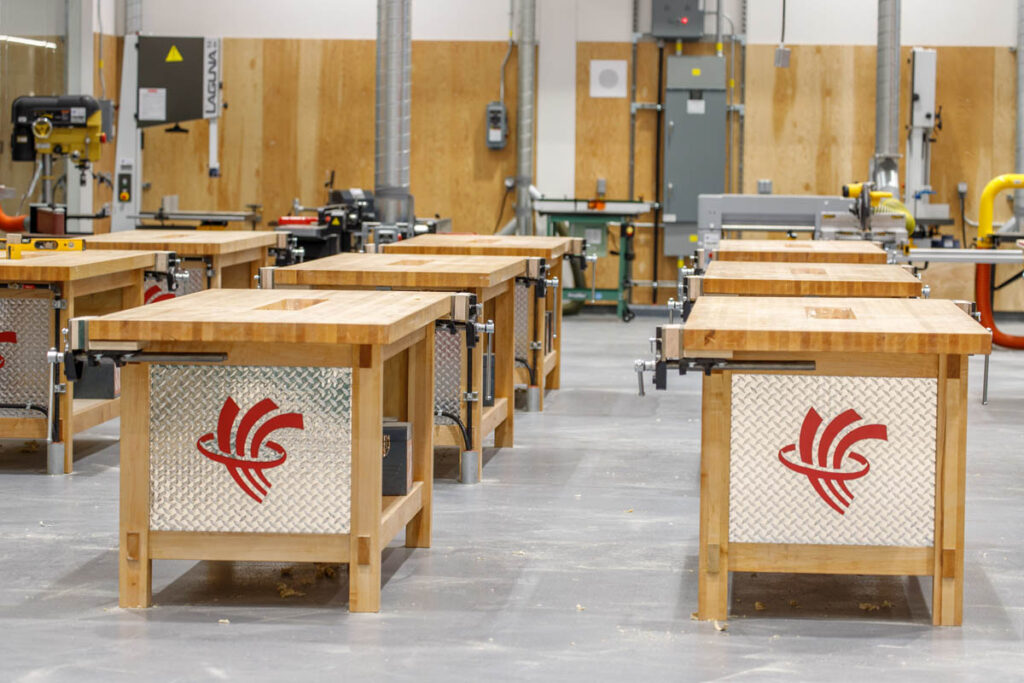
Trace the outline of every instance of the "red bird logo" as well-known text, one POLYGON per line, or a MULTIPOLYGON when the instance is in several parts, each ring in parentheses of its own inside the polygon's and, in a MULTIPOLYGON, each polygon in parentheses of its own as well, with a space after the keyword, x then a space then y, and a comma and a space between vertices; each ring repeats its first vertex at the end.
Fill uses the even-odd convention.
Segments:
MULTIPOLYGON (((17 334, 13 331, 8 331, 4 332, 0 332, 0 343, 9 343, 13 344, 17 343, 17 334)), ((4 367, 6 360, 1 354, 0 357, 0 368, 4 367)))
POLYGON ((273 432, 287 428, 304 430, 303 415, 299 413, 283 413, 266 420, 253 432, 255 425, 279 406, 269 398, 261 401, 248 410, 238 423, 234 446, 232 449, 232 431, 241 408, 229 396, 220 410, 216 434, 208 432, 197 441, 197 448, 204 456, 227 467, 229 474, 243 491, 258 503, 262 503, 271 485, 264 471, 285 463, 286 453, 282 446, 267 439, 273 432))
POLYGON ((856 411, 848 410, 835 417, 824 429, 818 443, 816 460, 814 456, 814 438, 824 419, 811 407, 802 422, 799 439, 799 462, 796 458, 797 443, 782 447, 778 454, 779 459, 786 467, 807 477, 816 493, 833 509, 841 515, 850 506, 854 497, 846 484, 850 481, 865 476, 871 467, 864 456, 850 450, 858 442, 869 439, 887 441, 887 427, 879 424, 862 425, 851 430, 836 445, 829 461, 829 452, 835 439, 843 430, 862 419, 856 411))
POLYGON ((144 292, 144 304, 156 303, 157 302, 174 299, 177 296, 172 292, 164 292, 159 285, 152 285, 144 292))

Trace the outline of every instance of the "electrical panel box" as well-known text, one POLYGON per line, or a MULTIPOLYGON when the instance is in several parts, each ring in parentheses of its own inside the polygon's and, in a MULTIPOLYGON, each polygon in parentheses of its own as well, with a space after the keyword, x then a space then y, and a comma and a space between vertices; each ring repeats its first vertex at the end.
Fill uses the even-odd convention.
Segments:
POLYGON ((704 26, 704 20, 700 0, 651 0, 652 19, 651 34, 657 38, 679 40, 700 40, 703 34, 704 26))
POLYGON ((486 117, 486 144, 489 149, 504 149, 507 143, 508 132, 507 113, 506 105, 499 101, 494 101, 487 104, 486 117))
POLYGON ((725 177, 726 99, 726 71, 724 58, 715 56, 670 56, 667 61, 664 113, 662 220, 664 227, 664 251, 666 255, 684 256, 693 254, 697 247, 698 196, 702 194, 720 194, 724 192, 725 177))
POLYGON ((936 50, 916 47, 912 49, 912 80, 911 127, 931 129, 936 124, 935 115, 936 62, 937 56, 936 50))

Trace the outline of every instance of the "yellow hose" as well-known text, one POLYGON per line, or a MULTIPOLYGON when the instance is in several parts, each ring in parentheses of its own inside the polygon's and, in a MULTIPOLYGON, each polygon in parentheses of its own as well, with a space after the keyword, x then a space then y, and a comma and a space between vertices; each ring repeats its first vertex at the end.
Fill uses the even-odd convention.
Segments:
POLYGON ((981 196, 979 211, 978 246, 982 248, 990 248, 994 246, 992 241, 994 204, 995 197, 1002 191, 1009 188, 1024 188, 1024 174, 1004 174, 992 179, 985 187, 981 196))

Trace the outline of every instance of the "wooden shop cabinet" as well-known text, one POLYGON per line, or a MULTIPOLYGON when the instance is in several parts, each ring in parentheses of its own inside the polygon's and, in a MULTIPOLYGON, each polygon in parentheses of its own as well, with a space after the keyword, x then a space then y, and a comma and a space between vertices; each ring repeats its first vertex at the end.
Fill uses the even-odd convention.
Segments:
POLYGON ((518 256, 497 256, 374 254, 344 253, 286 267, 260 270, 261 288, 355 289, 359 290, 380 289, 415 291, 446 291, 471 293, 483 308, 477 320, 483 333, 491 322, 494 330, 467 350, 464 331, 440 325, 435 334, 435 446, 451 446, 476 454, 465 466, 473 469, 460 478, 465 482, 478 482, 482 474, 482 448, 484 438, 493 433, 495 446, 501 448, 514 446, 514 287, 526 272, 527 262, 518 256), (493 348, 493 380, 485 375, 488 346, 493 348), (439 410, 458 417, 461 425, 440 414, 439 410))
POLYGON ((719 358, 731 361, 814 361, 814 372, 713 370, 703 380, 698 614, 701 619, 726 619, 730 571, 932 576, 934 625, 958 625, 962 622, 968 355, 990 353, 992 335, 950 301, 921 299, 706 297, 698 299, 683 332, 683 353, 690 358, 719 358))
POLYGON ((86 354, 122 355, 125 410, 122 418, 120 506, 120 606, 145 607, 151 604, 152 560, 167 559, 348 563, 350 611, 371 612, 380 610, 382 549, 404 529, 406 547, 430 547, 433 469, 432 432, 435 321, 451 314, 454 294, 424 292, 210 290, 98 318, 75 321, 75 348, 86 354), (385 412, 411 425, 413 485, 404 496, 382 496, 383 422, 385 412))
POLYGON ((542 299, 530 295, 528 287, 516 288, 516 355, 527 360, 528 367, 517 367, 517 381, 539 387, 538 409, 542 410, 545 390, 560 388, 562 316, 562 300, 560 287, 563 280, 563 259, 567 254, 581 252, 582 239, 567 237, 497 235, 479 235, 464 233, 429 234, 381 246, 386 253, 537 257, 545 259, 551 279, 558 282, 547 288, 542 299))

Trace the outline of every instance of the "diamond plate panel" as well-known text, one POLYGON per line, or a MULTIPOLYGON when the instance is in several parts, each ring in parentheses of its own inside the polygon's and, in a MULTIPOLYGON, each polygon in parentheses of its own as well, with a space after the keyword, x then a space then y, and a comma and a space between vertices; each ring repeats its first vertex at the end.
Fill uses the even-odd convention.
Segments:
POLYGON ((735 374, 732 380, 732 404, 730 464, 729 539, 734 542, 907 546, 933 546, 934 529, 937 383, 935 379, 846 377, 735 374), (801 430, 812 407, 821 420, 812 419, 806 434, 807 452, 820 455, 820 447, 825 446, 825 478, 814 477, 785 465, 781 459, 792 458, 800 465, 801 430), (849 450, 843 448, 845 436, 867 425, 883 425, 885 440, 859 431, 846 440, 849 450), (838 469, 834 468, 836 450, 847 452, 838 469), (792 443, 796 448, 781 452, 792 443))
MULTIPOLYGON (((34 404, 46 406, 48 402, 49 368, 46 358, 48 349, 52 346, 52 329, 53 311, 51 298, 31 298, 4 296, 0 295, 0 403, 34 404)), ((40 417, 39 413, 33 411, 0 409, 0 417, 40 417)))
MULTIPOLYGON (((446 328, 435 328, 435 408, 461 416, 462 373, 465 363, 464 353, 465 345, 463 333, 457 331, 453 334, 446 328)), ((449 425, 455 422, 445 417, 435 416, 435 424, 449 425)))
POLYGON ((528 284, 523 284, 517 281, 514 288, 514 327, 515 357, 530 359, 529 338, 529 299, 532 294, 532 287, 528 284))
POLYGON ((166 278, 147 275, 144 281, 145 304, 152 303, 167 298, 168 293, 172 297, 188 295, 206 289, 207 280, 205 264, 198 264, 194 262, 185 262, 189 265, 184 270, 189 273, 189 279, 179 283, 178 289, 174 293, 170 293, 167 287, 166 278))
POLYGON ((350 517, 351 447, 351 368, 305 368, 279 367, 152 365, 150 372, 150 507, 151 529, 187 531, 289 533, 348 533, 350 517), (275 429, 255 459, 241 457, 231 462, 262 463, 279 457, 272 447, 276 445, 286 454, 281 465, 257 470, 236 470, 200 451, 199 442, 209 449, 214 440, 205 440, 207 435, 217 435, 221 409, 229 397, 239 406, 238 418, 228 420, 233 445, 247 417, 260 414, 252 408, 269 397, 279 407, 250 424, 247 434, 259 436, 262 427, 286 412, 302 414, 302 428, 275 429), (266 478, 265 495, 259 495, 256 476, 266 478))

